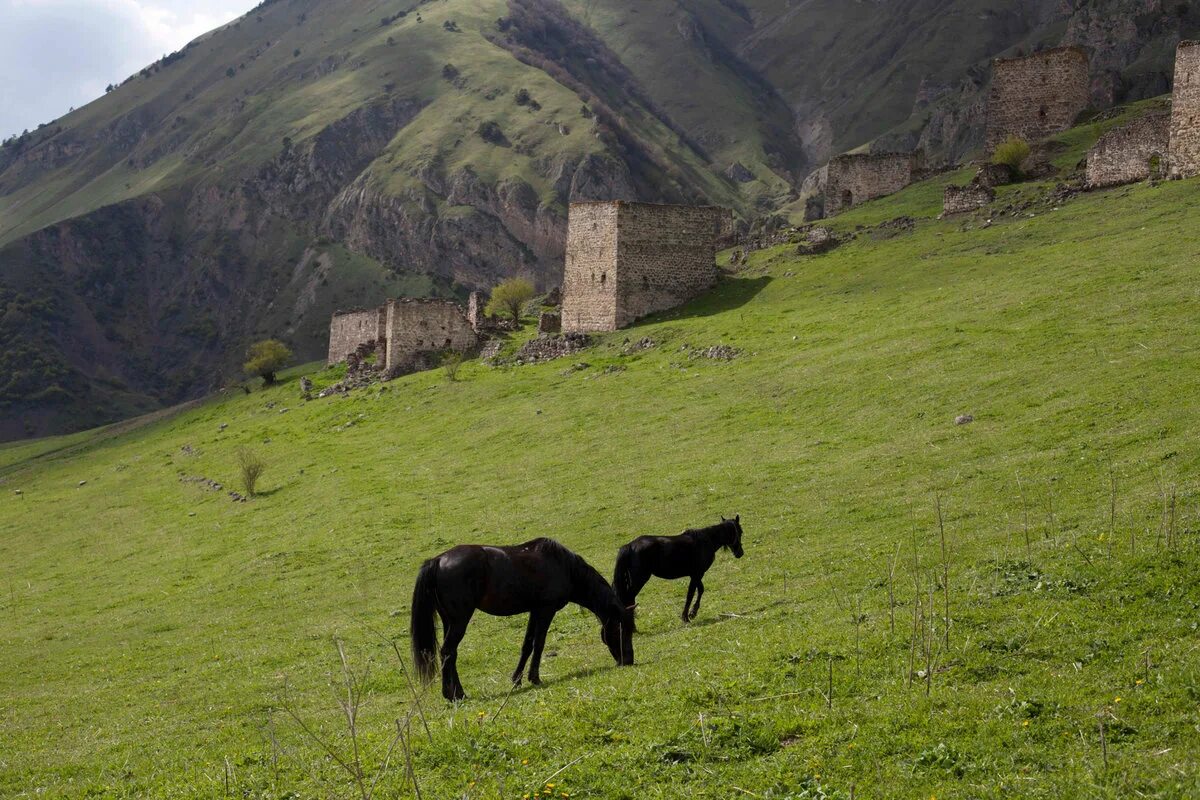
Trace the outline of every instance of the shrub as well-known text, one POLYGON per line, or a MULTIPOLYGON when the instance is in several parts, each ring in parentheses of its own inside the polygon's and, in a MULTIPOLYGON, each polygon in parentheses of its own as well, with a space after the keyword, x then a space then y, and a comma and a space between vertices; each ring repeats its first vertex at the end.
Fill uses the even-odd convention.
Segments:
POLYGON ((455 79, 459 76, 460 72, 453 64, 448 63, 443 66, 442 73, 443 78, 453 81, 455 79))
POLYGON ((492 144, 501 145, 505 144, 507 140, 499 124, 494 121, 481 122, 476 132, 483 140, 492 144))
POLYGON ((237 458, 242 487, 249 498, 255 496, 257 483, 266 467, 265 463, 251 448, 243 447, 237 450, 237 458))
POLYGON ((1006 141, 997 147, 993 155, 992 163, 1006 165, 1019 172, 1021 165, 1030 155, 1031 149, 1028 143, 1016 136, 1010 136, 1006 141))
POLYGON ((243 364, 244 373, 261 377, 266 385, 274 384, 276 378, 276 373, 290 362, 292 358, 292 353, 288 347, 278 340, 269 339, 254 343, 247 352, 247 361, 243 364))
POLYGON ((456 382, 458 379, 458 372, 465 359, 464 353, 452 350, 448 350, 443 355, 441 359, 441 365, 446 379, 450 382, 456 382))
POLYGON ((484 312, 489 315, 509 314, 515 323, 519 323, 522 309, 528 301, 534 297, 535 291, 533 285, 527 280, 523 278, 512 278, 498 285, 493 291, 484 312))
POLYGON ((531 96, 528 90, 523 87, 516 92, 514 97, 515 101, 518 106, 525 106, 530 102, 531 96))

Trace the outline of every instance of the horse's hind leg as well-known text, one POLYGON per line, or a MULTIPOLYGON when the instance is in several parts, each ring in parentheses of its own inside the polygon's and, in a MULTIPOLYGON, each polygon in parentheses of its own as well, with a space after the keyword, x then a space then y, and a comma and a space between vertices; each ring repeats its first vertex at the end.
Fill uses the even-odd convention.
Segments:
POLYGON ((457 670, 457 648, 464 636, 471 615, 469 613, 465 618, 448 620, 443 619, 445 631, 444 640, 441 651, 442 657, 443 696, 448 700, 455 701, 465 699, 465 693, 461 684, 457 670))
POLYGON ((690 620, 689 611, 698 582, 694 577, 690 582, 684 607, 682 614, 682 621, 687 624, 690 620))
POLYGON ((535 630, 536 626, 535 621, 537 617, 536 613, 531 613, 529 618, 518 665, 512 676, 512 683, 516 686, 521 685, 523 672, 528 659, 532 652, 535 638, 535 630))
POLYGON ((540 672, 540 664, 547 634, 555 612, 532 612, 530 623, 532 627, 536 618, 537 625, 534 635, 532 661, 529 672, 529 679, 532 685, 541 685, 540 672))

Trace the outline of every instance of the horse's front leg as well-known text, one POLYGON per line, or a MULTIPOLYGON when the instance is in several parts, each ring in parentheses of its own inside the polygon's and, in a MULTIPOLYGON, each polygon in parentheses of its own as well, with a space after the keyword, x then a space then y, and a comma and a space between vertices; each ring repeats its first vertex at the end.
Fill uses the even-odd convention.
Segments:
POLYGON ((690 619, 694 620, 698 614, 699 609, 704 590, 702 578, 696 578, 692 580, 696 587, 696 594, 695 603, 690 614, 690 619))
POLYGON ((689 611, 698 582, 696 578, 692 578, 689 584, 687 595, 682 615, 682 621, 687 624, 690 620, 689 611))
POLYGON ((551 611, 542 613, 534 612, 531 616, 531 627, 537 619, 537 627, 534 634, 534 641, 531 666, 529 672, 530 684, 541 685, 540 672, 540 664, 549 628, 556 612, 551 611))
POLYGON ((535 637, 535 627, 536 613, 531 613, 529 618, 518 665, 512 676, 512 682, 514 686, 519 686, 522 681, 523 672, 528 659, 533 649, 535 637))

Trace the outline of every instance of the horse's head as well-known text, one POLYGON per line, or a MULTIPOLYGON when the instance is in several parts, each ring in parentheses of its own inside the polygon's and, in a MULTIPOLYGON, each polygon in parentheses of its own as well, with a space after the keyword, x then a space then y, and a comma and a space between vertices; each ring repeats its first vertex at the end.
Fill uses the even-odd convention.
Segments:
POLYGON ((740 514, 731 519, 725 519, 722 515, 722 521, 726 529, 727 536, 721 545, 729 548, 735 557, 740 559, 744 554, 742 543, 742 536, 743 532, 740 523, 740 514))
POLYGON ((625 666, 634 664, 633 635, 635 626, 634 619, 634 612, 636 604, 626 607, 618 603, 612 610, 607 619, 602 623, 601 632, 601 639, 607 646, 618 665, 625 666))

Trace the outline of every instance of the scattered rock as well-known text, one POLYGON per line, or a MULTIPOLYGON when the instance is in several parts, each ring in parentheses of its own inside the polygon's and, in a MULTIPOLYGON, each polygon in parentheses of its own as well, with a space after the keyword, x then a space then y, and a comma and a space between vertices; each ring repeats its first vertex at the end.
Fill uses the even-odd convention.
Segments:
POLYGON ((590 364, 586 362, 577 362, 565 370, 563 370, 561 374, 565 377, 577 372, 586 370, 590 368, 590 364))
POLYGON ((313 382, 306 376, 300 377, 300 385, 301 395, 303 399, 307 400, 311 399, 311 393, 313 389, 313 382))
POLYGON ((623 352, 626 356, 640 351, 654 348, 657 344, 651 337, 643 337, 635 342, 631 342, 627 338, 624 343, 623 352))
POLYGON ((814 255, 827 252, 837 247, 842 242, 834 233, 824 226, 816 226, 807 231, 797 248, 797 255, 814 255))
POLYGON ((955 425, 964 425, 972 423, 974 419, 973 415, 967 414, 956 416, 955 421, 955 425))
POLYGON ((229 494, 230 498, 235 502, 241 502, 243 503, 247 501, 246 497, 235 491, 230 491, 229 494))
POLYGON ((197 453, 190 444, 184 444, 180 449, 182 454, 189 456, 193 456, 197 453))
POLYGON ((717 345, 706 348, 695 349, 686 344, 681 347, 681 350, 688 352, 690 358, 705 358, 717 360, 732 360, 740 355, 741 351, 733 347, 726 345, 717 345))
POLYGON ((87 480, 80 480, 78 484, 79 488, 87 484, 87 480))
POLYGON ((201 485, 201 488, 211 491, 223 491, 223 486, 219 483, 202 476, 180 476, 180 481, 186 483, 192 483, 201 485))
POLYGON ((481 351, 481 358, 486 362, 490 362, 498 356, 503 346, 503 341, 499 339, 491 339, 485 343, 481 351))
POLYGON ((17 489, 13 491, 15 495, 23 495, 23 490, 19 489, 17 489))
POLYGON ((515 364, 531 364, 555 359, 576 353, 590 346, 590 338, 587 334, 579 333, 561 333, 559 334, 543 334, 525 343, 520 349, 514 358, 515 364))
POLYGON ((228 427, 228 423, 221 423, 219 426, 219 431, 223 431, 228 427))

